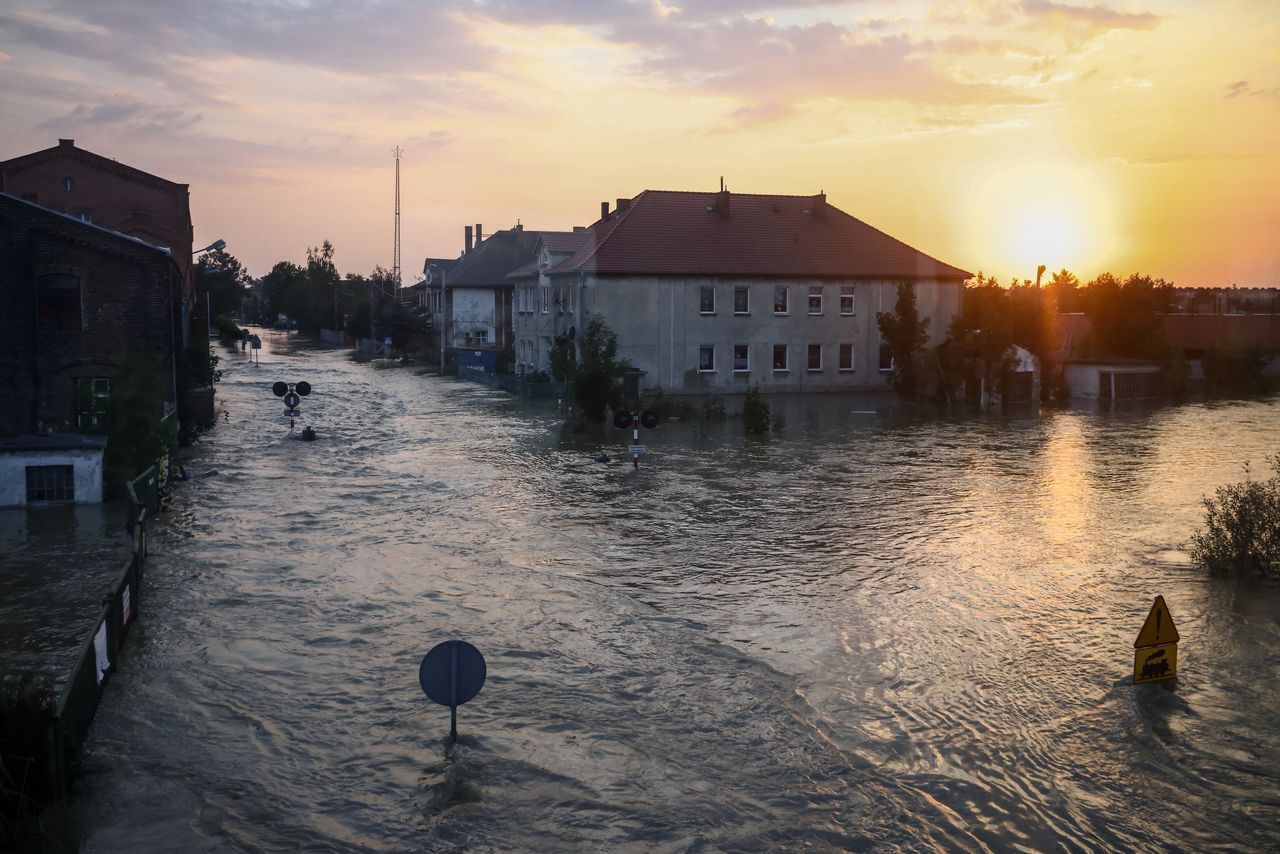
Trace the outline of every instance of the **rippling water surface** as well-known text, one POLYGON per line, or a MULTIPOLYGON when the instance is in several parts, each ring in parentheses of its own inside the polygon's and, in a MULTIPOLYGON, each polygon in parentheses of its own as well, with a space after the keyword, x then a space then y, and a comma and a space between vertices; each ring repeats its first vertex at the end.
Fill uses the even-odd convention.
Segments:
POLYGON ((643 467, 592 462, 599 440, 562 435, 555 411, 459 381, 351 363, 346 354, 311 349, 268 334, 260 368, 231 353, 220 392, 230 416, 194 450, 192 473, 218 472, 185 485, 153 541, 145 615, 100 710, 72 811, 86 851, 561 849, 697 850, 784 849, 951 850, 1280 849, 1280 590, 1205 579, 1179 548, 1202 518, 1198 499, 1280 448, 1280 402, 1192 405, 1127 412, 941 418, 896 411, 888 398, 785 400, 782 438, 745 444, 736 425, 669 424, 647 434, 643 467), (459 711, 463 745, 447 751, 448 710, 427 703, 415 681, 421 655, 446 637, 467 637, 487 654, 490 678, 479 698, 459 711), (1129 685, 1133 640, 1155 593, 1164 593, 1182 636, 1178 691, 1129 685), (311 445, 286 438, 269 382, 308 379, 316 389, 302 407, 322 438, 311 445))

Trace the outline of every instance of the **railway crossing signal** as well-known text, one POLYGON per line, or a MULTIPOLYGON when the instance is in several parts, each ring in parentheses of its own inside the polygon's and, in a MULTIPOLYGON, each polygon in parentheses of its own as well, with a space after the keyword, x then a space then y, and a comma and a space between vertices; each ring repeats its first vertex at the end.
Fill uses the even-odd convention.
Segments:
POLYGON ((1176 677, 1177 657, 1177 644, 1180 638, 1163 597, 1158 594, 1135 642, 1135 652, 1133 678, 1135 684, 1165 681, 1176 677))
POLYGON ((295 383, 289 383, 282 381, 276 381, 272 387, 272 391, 275 396, 282 398, 285 406, 284 416, 290 418, 290 428, 294 426, 292 419, 300 417, 301 413, 299 408, 301 401, 301 397, 308 396, 313 389, 308 381, 302 381, 295 383))
POLYGON ((627 452, 631 457, 634 469, 638 469, 639 456, 646 452, 646 447, 639 442, 639 426, 649 429, 657 427, 660 422, 660 416, 652 410, 636 411, 619 410, 615 413, 613 421, 617 429, 625 429, 631 426, 633 435, 630 443, 627 447, 627 452))

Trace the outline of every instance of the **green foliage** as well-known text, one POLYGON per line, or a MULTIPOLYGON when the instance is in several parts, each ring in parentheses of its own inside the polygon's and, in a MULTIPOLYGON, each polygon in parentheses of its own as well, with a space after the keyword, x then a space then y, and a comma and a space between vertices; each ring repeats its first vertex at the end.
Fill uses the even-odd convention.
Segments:
POLYGON ((155 462, 161 454, 166 438, 166 431, 162 423, 163 403, 169 397, 163 374, 154 364, 140 357, 131 357, 118 364, 111 376, 111 395, 108 407, 108 440, 105 463, 106 480, 112 489, 120 488, 122 484, 155 462))
POLYGON ((698 412, 688 400, 679 397, 671 398, 659 391, 645 402, 644 408, 654 412, 665 422, 670 419, 690 419, 698 412))
POLYGON ((549 356, 550 376, 558 382, 566 382, 574 379, 577 369, 577 360, 576 347, 566 333, 555 337, 549 356))
POLYGON ((708 393, 703 401, 701 409, 701 416, 705 421, 718 422, 724 422, 727 418, 727 414, 725 405, 722 399, 718 396, 708 393))
POLYGON ((1190 554, 1197 563, 1216 575, 1280 577, 1280 453, 1268 459, 1274 475, 1265 481, 1253 480, 1247 469, 1244 482, 1219 488, 1212 498, 1205 498, 1206 518, 1205 529, 1194 534, 1190 543, 1190 554))
POLYGON ((599 315, 593 315, 585 325, 581 337, 577 370, 574 381, 574 394, 580 411, 586 419, 593 423, 603 423, 609 409, 621 405, 622 401, 621 377, 630 366, 627 360, 618 360, 616 335, 599 315))
POLYGON ((878 312, 876 318, 882 341, 886 344, 893 361, 893 367, 889 375, 889 384, 903 396, 914 396, 918 389, 920 376, 922 351, 928 340, 929 320, 920 318, 917 308, 915 290, 912 284, 904 282, 898 285, 894 312, 878 312))
POLYGON ((1161 315, 1167 310, 1173 284, 1134 273, 1123 281, 1109 273, 1104 273, 1089 283, 1082 295, 1083 308, 1090 320, 1093 353, 1097 355, 1159 359, 1167 348, 1163 333, 1161 315))
POLYGON ((743 421, 744 431, 749 435, 766 435, 770 428, 770 408, 768 403, 760 393, 758 387, 753 385, 749 390, 744 400, 741 416, 743 421))
POLYGON ((1047 291, 1052 301, 1050 308, 1054 313, 1071 313, 1081 311, 1079 299, 1079 279, 1067 269, 1064 268, 1058 272, 1052 274, 1051 280, 1047 286, 1047 291))
POLYGON ((1256 394, 1268 391, 1272 384, 1264 371, 1268 361, 1265 354, 1256 349, 1215 348, 1204 353, 1202 365, 1206 380, 1211 390, 1226 394, 1256 394))
POLYGON ((209 294, 208 302, 214 316, 235 314, 239 312, 242 301, 253 281, 251 276, 238 259, 223 249, 202 254, 194 266, 197 294, 209 294))
POLYGON ((241 340, 240 327, 234 320, 224 314, 215 316, 213 325, 217 332, 220 340, 227 342, 237 342, 241 340))
POLYGON ((0 842, 13 838, 6 825, 35 817, 49 789, 47 752, 47 729, 54 712, 54 700, 52 688, 30 672, 16 677, 0 672, 0 842))
POLYGON ((976 280, 966 285, 963 295, 961 314, 953 320, 950 328, 951 344, 950 356, 960 362, 960 369, 975 367, 989 387, 995 387, 1012 361, 1012 347, 1016 344, 1009 293, 993 279, 985 279, 980 272, 976 280))

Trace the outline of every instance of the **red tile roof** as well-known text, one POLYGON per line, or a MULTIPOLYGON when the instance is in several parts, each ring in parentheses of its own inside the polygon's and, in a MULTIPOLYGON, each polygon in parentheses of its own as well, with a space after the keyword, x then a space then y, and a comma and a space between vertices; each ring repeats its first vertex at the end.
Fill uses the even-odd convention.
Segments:
POLYGON ((825 196, 803 196, 728 194, 728 214, 716 211, 717 193, 646 190, 634 198, 629 206, 592 225, 585 233, 587 241, 569 258, 549 271, 553 274, 582 271, 609 274, 660 275, 705 275, 920 279, 933 278, 964 280, 972 274, 933 258, 826 203, 825 196))

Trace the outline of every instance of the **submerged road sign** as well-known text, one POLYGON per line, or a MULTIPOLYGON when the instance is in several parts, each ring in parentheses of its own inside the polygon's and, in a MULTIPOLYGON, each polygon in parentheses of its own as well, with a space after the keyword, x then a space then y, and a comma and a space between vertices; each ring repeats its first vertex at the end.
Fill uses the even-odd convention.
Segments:
POLYGON ((483 656, 476 647, 464 641, 450 641, 440 643, 427 653, 422 660, 419 671, 419 681, 424 692, 433 702, 451 707, 451 738, 455 743, 457 739, 456 716, 457 706, 467 702, 477 695, 485 682, 487 667, 483 656))
POLYGON ((1135 651, 1133 680, 1135 684, 1167 680, 1176 677, 1177 644, 1180 639, 1163 596, 1157 596, 1135 641, 1135 651))

